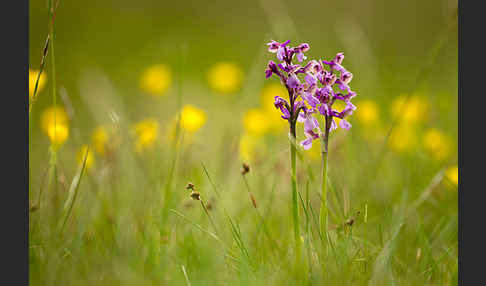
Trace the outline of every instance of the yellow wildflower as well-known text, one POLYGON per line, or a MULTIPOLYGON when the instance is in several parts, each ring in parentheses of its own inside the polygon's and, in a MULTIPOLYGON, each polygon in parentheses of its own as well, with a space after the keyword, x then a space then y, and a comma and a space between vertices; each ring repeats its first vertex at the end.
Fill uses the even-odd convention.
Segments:
POLYGON ((52 144, 57 147, 62 145, 67 139, 69 135, 69 130, 67 126, 68 125, 60 124, 51 124, 46 128, 48 137, 52 144))
POLYGON ((321 156, 321 150, 320 139, 316 140, 314 140, 314 141, 311 148, 305 151, 304 150, 304 155, 306 155, 312 160, 317 161, 315 160, 320 160, 321 156))
POLYGON ((388 141, 389 146, 395 151, 400 152, 404 152, 412 150, 416 145, 416 134, 413 129, 408 125, 402 124, 394 127, 388 141))
POLYGON ((168 66, 161 64, 159 65, 155 65, 150 67, 143 73, 141 77, 140 84, 141 89, 153 95, 159 96, 164 95, 170 86, 172 82, 172 75, 170 70, 168 66))
POLYGON ((247 162, 252 162, 255 158, 256 150, 257 144, 258 146, 258 141, 255 137, 245 133, 240 137, 239 146, 239 155, 240 159, 247 162))
POLYGON ((101 126, 99 126, 93 131, 92 138, 92 143, 95 150, 97 152, 102 156, 105 154, 106 149, 106 145, 108 141, 108 132, 107 132, 105 127, 101 126))
POLYGON ((451 167, 450 167, 447 169, 445 174, 447 179, 453 184, 456 186, 458 185, 458 166, 456 165, 451 167))
POLYGON ((451 150, 451 143, 449 139, 441 132, 437 129, 433 128, 429 128, 425 133, 423 139, 423 144, 426 151, 430 154, 437 160, 441 160, 446 158, 450 154, 451 150))
POLYGON ((243 124, 245 131, 249 134, 253 136, 259 137, 263 135, 268 132, 271 126, 270 124, 270 120, 264 110, 260 109, 250 109, 246 111, 243 117, 243 124))
POLYGON ((260 100, 262 105, 264 109, 270 111, 277 110, 274 105, 275 97, 275 96, 279 96, 283 98, 287 98, 288 94, 287 90, 280 84, 275 83, 271 83, 262 89, 261 94, 260 100))
POLYGON ((206 113, 201 109, 195 107, 191 105, 186 105, 182 108, 181 115, 181 128, 189 132, 195 132, 198 130, 205 124, 206 120, 206 113))
POLYGON ((224 94, 232 93, 236 91, 240 88, 242 81, 243 73, 240 68, 240 67, 233 63, 229 62, 220 62, 211 67, 208 74, 208 79, 210 87, 217 92, 224 94))
POLYGON ((153 146, 156 141, 158 137, 158 131, 159 125, 156 119, 149 118, 151 119, 140 120, 134 127, 134 131, 136 138, 135 148, 137 152, 141 152, 153 146))
POLYGON ((403 122, 410 123, 418 123, 422 121, 426 118, 428 114, 427 110, 429 105, 427 101, 423 96, 417 95, 411 95, 406 101, 406 96, 402 95, 392 102, 392 111, 394 116, 398 116, 403 122))
POLYGON ((370 100, 362 100, 356 105, 360 107, 355 111, 356 117, 362 125, 369 126, 374 124, 378 121, 379 115, 379 109, 377 104, 370 100))
MULTIPOLYGON (((35 86, 39 72, 39 70, 35 70, 29 69, 29 96, 32 101, 32 99, 34 94, 35 86)), ((47 79, 47 77, 44 70, 44 72, 40 75, 38 84, 37 93, 38 93, 43 89, 46 83, 47 79)))
POLYGON ((78 164, 82 165, 85 157, 86 156, 86 163, 85 168, 88 169, 94 164, 95 160, 92 150, 93 149, 89 149, 88 151, 88 146, 86 145, 82 145, 78 152, 76 157, 78 164), (87 155, 86 154, 86 152, 88 152, 87 155))
POLYGON ((68 128, 69 124, 68 117, 66 112, 64 108, 59 106, 55 107, 57 108, 51 107, 50 107, 43 111, 42 115, 41 116, 41 126, 42 130, 46 133, 48 133, 48 129, 56 123, 58 125, 63 125, 68 128))

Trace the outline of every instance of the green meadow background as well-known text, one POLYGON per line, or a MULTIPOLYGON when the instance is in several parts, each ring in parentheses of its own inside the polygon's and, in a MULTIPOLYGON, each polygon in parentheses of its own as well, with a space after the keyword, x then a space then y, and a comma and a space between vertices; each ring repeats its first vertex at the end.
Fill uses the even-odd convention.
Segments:
MULTIPOLYGON (((238 1, 102 1, 59 1, 54 24, 55 91, 50 50, 29 119, 29 205, 29 281, 35 285, 457 285, 458 265, 457 149, 458 83, 457 1, 436 0, 432 1, 286 1, 282 0, 238 1), (330 249, 322 250, 316 220, 320 204, 320 173, 319 142, 310 151, 298 150, 297 171, 303 253, 301 261, 296 261, 292 231, 288 128, 272 105, 272 97, 283 93, 276 78, 265 79, 266 64, 276 56, 268 52, 266 43, 273 39, 282 42, 290 38, 292 46, 305 42, 309 44, 308 59, 331 59, 340 51, 345 55, 343 64, 354 76, 350 86, 358 95, 352 100, 358 109, 348 118, 353 127, 348 131, 339 129, 331 134, 329 159, 330 249), (192 181, 204 202, 191 199, 185 185, 192 181), (57 108, 55 125, 51 111, 55 94, 57 108), (250 172, 242 176, 242 163, 250 164, 250 172), (250 191, 258 208, 253 208, 250 191)), ((29 53, 30 83, 35 83, 49 29, 48 1, 32 0, 29 4, 29 53)), ((300 122, 297 131, 298 141, 305 139, 300 122)))

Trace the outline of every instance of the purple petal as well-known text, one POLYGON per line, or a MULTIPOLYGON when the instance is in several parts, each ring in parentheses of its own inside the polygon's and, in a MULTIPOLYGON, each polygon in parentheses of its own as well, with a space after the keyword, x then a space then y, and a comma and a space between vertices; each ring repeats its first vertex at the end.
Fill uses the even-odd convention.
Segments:
POLYGON ((344 91, 344 90, 350 92, 351 90, 349 86, 345 83, 339 80, 335 82, 337 83, 335 84, 338 84, 339 88, 344 91))
POLYGON ((326 116, 329 115, 329 108, 327 104, 324 104, 320 105, 318 109, 319 109, 319 113, 322 115, 326 116))
POLYGON ((339 123, 339 127, 343 128, 344 129, 348 130, 350 129, 352 125, 347 121, 344 119, 342 119, 339 123))
POLYGON ((300 100, 301 101, 296 101, 294 104, 294 111, 302 107, 304 110, 304 111, 306 110, 305 105, 305 103, 304 102, 300 100))
POLYGON ((305 122, 306 118, 306 114, 305 116, 304 112, 300 112, 298 115, 297 120, 297 122, 301 122, 299 123, 305 122))
POLYGON ((349 83, 352 79, 353 78, 353 74, 347 71, 342 73, 341 72, 341 76, 340 78, 343 83, 348 84, 349 84, 349 83))
POLYGON ((307 52, 310 48, 309 44, 305 43, 303 43, 301 44, 296 48, 301 52, 307 52))
POLYGON ((306 82, 310 85, 314 85, 317 81, 317 80, 312 74, 308 73, 307 74, 305 77, 306 82))
POLYGON ((323 69, 321 64, 315 60, 312 60, 308 62, 304 68, 305 71, 307 72, 316 73, 320 73, 323 69))
POLYGON ((283 114, 284 115, 281 115, 282 118, 287 120, 288 119, 290 118, 290 114, 288 110, 286 109, 288 108, 283 107, 281 108, 280 109, 283 114))
POLYGON ((281 61, 285 60, 284 59, 285 53, 285 48, 282 46, 280 46, 277 51, 277 58, 281 61))
POLYGON ((309 105, 315 108, 320 102, 316 97, 309 93, 304 92, 302 95, 306 101, 309 105))
POLYGON ((287 103, 287 101, 279 96, 275 96, 274 99, 274 104, 276 108, 280 108, 286 105, 287 103))
POLYGON ((338 70, 338 71, 342 72, 346 72, 346 69, 344 67, 337 63, 335 63, 332 67, 332 69, 338 70))
POLYGON ((327 85, 333 85, 336 81, 336 75, 335 75, 331 73, 327 73, 324 77, 323 80, 324 78, 324 84, 327 85))
POLYGON ((322 64, 323 63, 327 65, 331 66, 335 64, 333 61, 328 61, 322 60, 322 64))
POLYGON ((297 88, 300 84, 300 82, 298 78, 295 74, 291 74, 287 80, 287 85, 291 88, 297 88))
POLYGON ((344 58, 344 54, 341 52, 342 53, 338 53, 334 59, 333 61, 339 65, 341 65, 344 58))
POLYGON ((317 127, 317 125, 316 127, 313 120, 311 119, 315 118, 311 116, 307 116, 304 122, 304 130, 307 132, 311 131, 315 128, 317 127))
POLYGON ((266 77, 267 78, 268 78, 274 73, 278 75, 279 76, 281 76, 280 72, 278 71, 276 63, 270 60, 268 63, 267 68, 265 71, 266 77))
POLYGON ((308 138, 306 139, 302 141, 301 141, 300 145, 302 146, 304 150, 308 150, 312 147, 312 143, 313 139, 312 138, 308 138))
POLYGON ((273 40, 271 42, 267 43, 268 47, 268 51, 272 53, 276 53, 278 49, 278 48, 280 45, 281 44, 273 40))
POLYGON ((330 130, 331 131, 338 129, 337 128, 337 126, 333 118, 332 120, 330 130))
POLYGON ((306 59, 308 58, 301 52, 299 53, 297 53, 297 58, 299 62, 301 62, 306 59))
POLYGON ((356 111, 356 106, 355 106, 349 101, 348 101, 346 106, 343 111, 338 114, 339 119, 340 118, 343 118, 347 116, 352 114, 355 109, 356 111))

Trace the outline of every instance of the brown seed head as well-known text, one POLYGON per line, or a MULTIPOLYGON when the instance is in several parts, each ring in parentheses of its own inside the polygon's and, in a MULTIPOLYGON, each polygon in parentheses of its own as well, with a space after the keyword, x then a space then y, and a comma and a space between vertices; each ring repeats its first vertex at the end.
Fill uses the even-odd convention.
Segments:
POLYGON ((200 200, 200 193, 196 191, 192 191, 190 195, 191 198, 195 200, 200 200))
POLYGON ((195 187, 193 183, 189 182, 186 187, 187 190, 194 190, 194 186, 195 187))
POLYGON ((241 172, 242 174, 243 175, 244 175, 250 171, 250 167, 247 163, 243 163, 241 172))
POLYGON ((346 223, 346 225, 351 226, 354 224, 354 218, 349 219, 346 223))

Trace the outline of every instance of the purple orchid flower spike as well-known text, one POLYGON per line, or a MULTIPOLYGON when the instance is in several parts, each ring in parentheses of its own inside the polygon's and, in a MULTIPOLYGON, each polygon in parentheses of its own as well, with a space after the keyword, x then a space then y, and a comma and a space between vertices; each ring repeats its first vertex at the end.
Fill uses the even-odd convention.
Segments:
MULTIPOLYGON (((301 119, 301 114, 306 113, 307 109, 303 97, 306 97, 317 106, 319 100, 311 98, 317 89, 316 84, 315 76, 308 77, 307 79, 299 79, 299 75, 306 74, 306 69, 298 64, 292 62, 295 54, 298 61, 302 62, 307 59, 304 53, 310 49, 310 45, 303 43, 295 47, 289 47, 290 41, 288 40, 282 43, 272 40, 267 44, 269 52, 274 53, 279 62, 277 63, 270 61, 265 72, 266 79, 275 74, 280 78, 281 82, 287 90, 289 95, 288 101, 278 96, 274 98, 274 106, 282 112, 281 117, 289 122, 289 133, 291 141, 290 148, 291 174, 290 179, 292 187, 292 210, 294 227, 295 247, 297 253, 300 253, 300 236, 298 212, 297 189, 295 165, 296 159, 296 122, 301 119)), ((308 130, 305 135, 310 138, 303 147, 311 146, 313 140, 318 138, 318 134, 312 130, 308 130)), ((308 127, 317 122, 308 117, 307 121, 312 120, 304 124, 308 127)))
MULTIPOLYGON (((269 52, 275 53, 279 62, 269 61, 265 74, 267 78, 275 74, 280 78, 282 82, 289 91, 289 97, 288 101, 281 98, 275 99, 275 106, 282 111, 282 118, 289 121, 292 125, 299 121, 307 122, 305 118, 321 115, 325 117, 327 133, 339 128, 349 130, 352 126, 345 118, 351 115, 356 108, 351 102, 351 99, 356 96, 349 85, 353 78, 353 74, 345 69, 342 65, 344 60, 344 55, 342 52, 338 53, 330 61, 324 60, 311 60, 302 66, 293 62, 294 54, 298 62, 302 62, 306 60, 305 52, 309 51, 310 47, 307 43, 300 44, 295 47, 290 47, 290 41, 280 42, 272 40, 267 44, 269 52), (346 108, 340 112, 333 110, 333 104, 337 99, 346 103, 346 108), (306 108, 304 102, 316 112, 310 112, 306 108), (335 123, 334 117, 341 118, 339 125, 335 123)), ((308 140, 314 140, 320 137, 312 135, 304 126, 304 132, 307 137, 306 146, 309 146, 308 140)))
POLYGON ((304 43, 292 48, 288 40, 282 43, 272 40, 267 44, 269 53, 276 53, 277 63, 270 61, 265 72, 266 78, 277 75, 287 90, 289 95, 288 101, 276 95, 274 103, 275 107, 281 111, 281 117, 289 122, 290 136, 292 197, 294 232, 297 256, 300 250, 300 238, 298 222, 297 192, 295 170, 295 156, 296 122, 302 122, 304 126, 304 134, 306 138, 299 143, 305 151, 311 148, 314 140, 321 138, 322 170, 322 177, 323 181, 321 198, 320 231, 326 235, 328 230, 327 219, 326 187, 327 169, 327 158, 329 134, 338 128, 349 130, 351 126, 347 119, 357 108, 350 102, 356 95, 349 85, 354 75, 343 67, 344 53, 339 53, 331 60, 311 60, 306 64, 302 63, 308 58, 304 55, 310 48, 309 44, 304 43), (340 112, 333 109, 333 104, 338 100, 345 102, 347 106, 340 112), (316 116, 324 116, 324 124, 322 132, 316 116), (292 62, 294 55, 303 66, 292 62), (339 127, 336 123, 335 118, 340 118, 339 127))

